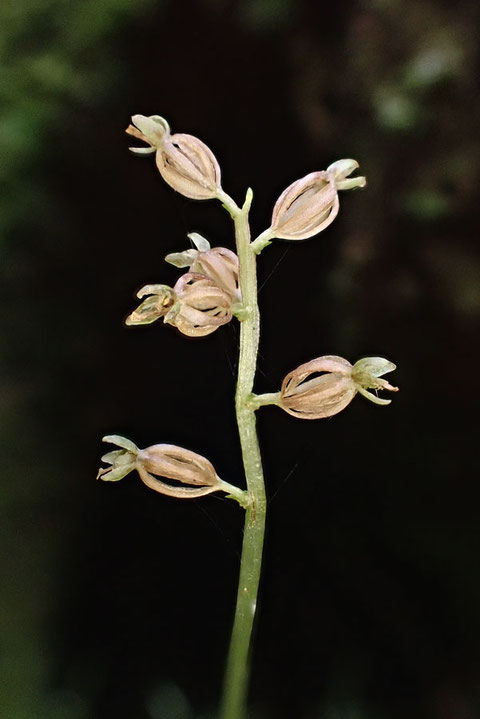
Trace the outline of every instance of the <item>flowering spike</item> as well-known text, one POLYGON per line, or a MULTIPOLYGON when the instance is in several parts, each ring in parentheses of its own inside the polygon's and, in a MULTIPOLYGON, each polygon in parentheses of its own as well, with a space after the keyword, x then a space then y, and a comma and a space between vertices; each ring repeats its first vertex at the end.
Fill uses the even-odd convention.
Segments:
POLYGON ((146 142, 156 149, 161 145, 163 137, 170 134, 170 128, 167 121, 163 118, 159 116, 153 116, 147 117, 136 113, 132 118, 133 128, 131 124, 127 129, 127 133, 146 142))

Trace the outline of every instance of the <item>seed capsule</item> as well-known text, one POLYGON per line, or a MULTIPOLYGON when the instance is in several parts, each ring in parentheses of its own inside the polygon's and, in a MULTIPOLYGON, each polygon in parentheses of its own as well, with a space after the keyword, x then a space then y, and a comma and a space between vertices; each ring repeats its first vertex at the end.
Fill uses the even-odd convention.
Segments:
POLYGON ((265 237, 298 240, 306 239, 320 232, 330 225, 338 214, 339 208, 338 190, 351 189, 355 187, 365 187, 366 181, 364 177, 345 179, 359 166, 356 161, 348 159, 339 161, 329 166, 326 171, 313 172, 298 180, 285 189, 278 199, 273 210, 271 227, 264 233, 265 237))
POLYGON ((165 317, 164 321, 175 326, 183 334, 193 337, 205 336, 213 332, 221 326, 232 320, 232 296, 221 288, 212 280, 201 274, 189 272, 181 276, 173 288, 179 300, 165 317))
POLYGON ((206 458, 189 450, 168 444, 159 444, 141 450, 129 440, 119 436, 114 435, 104 437, 103 441, 111 443, 122 448, 108 453, 102 457, 102 461, 112 466, 99 469, 97 479, 108 481, 119 481, 135 468, 144 484, 162 494, 179 498, 195 498, 220 490, 228 492, 235 488, 222 481, 217 475, 213 466, 206 458), (166 483, 157 477, 180 483, 181 486, 166 483))
POLYGON ((282 384, 281 393, 281 406, 289 413, 299 418, 312 419, 317 419, 334 415, 346 407, 357 393, 351 379, 352 364, 340 357, 332 356, 324 356, 301 365, 286 376, 282 384))
POLYGON ((358 392, 374 403, 384 405, 389 404, 392 400, 381 399, 367 389, 385 389, 391 391, 398 391, 397 387, 390 385, 386 380, 380 379, 380 376, 397 368, 394 364, 383 358, 364 358, 353 365, 343 358, 336 356, 324 356, 301 365, 286 376, 282 384, 280 395, 280 406, 290 414, 299 418, 316 419, 332 416, 338 413, 346 407, 358 392))
POLYGON ((200 200, 212 199, 218 196, 221 191, 221 172, 217 161, 211 150, 200 140, 192 135, 179 133, 172 135, 168 124, 165 119, 158 116, 146 117, 142 115, 133 115, 132 120, 133 125, 128 126, 126 132, 131 135, 146 142, 149 147, 145 148, 129 148, 134 152, 138 154, 156 153, 156 162, 158 170, 163 178, 172 188, 188 198, 200 200))

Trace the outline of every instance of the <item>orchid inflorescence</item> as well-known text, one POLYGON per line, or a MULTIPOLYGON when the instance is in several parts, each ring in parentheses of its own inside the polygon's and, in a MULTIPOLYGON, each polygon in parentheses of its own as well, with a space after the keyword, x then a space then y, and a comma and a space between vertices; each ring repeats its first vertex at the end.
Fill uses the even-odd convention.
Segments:
POLYGON ((296 418, 315 420, 339 414, 358 393, 377 405, 387 405, 391 401, 378 396, 379 391, 397 392, 397 388, 381 377, 397 368, 383 357, 366 357, 354 363, 336 355, 324 355, 304 363, 287 373, 278 392, 256 395, 253 391, 258 349, 260 321, 257 298, 256 257, 277 238, 292 241, 305 240, 321 232, 333 222, 339 211, 339 191, 365 187, 365 177, 352 175, 359 167, 355 160, 343 159, 293 182, 280 195, 274 206, 269 227, 251 242, 248 216, 253 196, 251 189, 247 191, 244 204, 240 207, 222 188, 220 167, 212 151, 198 138, 185 134, 172 134, 166 120, 159 116, 134 115, 126 133, 145 143, 143 147, 130 148, 135 154, 155 154, 156 166, 165 182, 185 197, 198 200, 218 199, 231 217, 235 228, 236 251, 220 246, 213 246, 199 233, 188 234, 191 245, 188 249, 166 255, 165 260, 183 272, 172 288, 165 284, 147 284, 136 293, 140 303, 126 318, 126 324, 131 326, 151 324, 161 319, 184 335, 194 338, 208 336, 235 318, 241 323, 238 374, 235 404, 247 489, 243 490, 222 480, 209 460, 193 451, 168 444, 157 444, 142 450, 127 438, 110 434, 102 439, 116 447, 101 458, 105 465, 98 471, 97 479, 116 482, 135 470, 146 486, 166 496, 195 499, 215 492, 223 492, 245 509, 245 526, 235 620, 227 665, 221 719, 244 719, 245 713, 249 646, 251 637, 260 575, 266 508, 266 500, 261 457, 255 426, 255 411, 265 405, 275 405, 296 418))
MULTIPOLYGON (((238 255, 228 248, 211 246, 208 240, 196 232, 187 235, 193 246, 181 252, 168 254, 165 259, 174 266, 186 270, 173 287, 162 284, 145 285, 136 294, 143 301, 126 318, 126 325, 150 324, 160 319, 190 337, 202 337, 210 334, 237 316, 241 321, 246 308, 242 304, 238 255)), ((250 397, 250 405, 255 409, 264 404, 275 404, 295 417, 309 419, 329 417, 343 410, 358 392, 377 404, 388 404, 390 400, 380 398, 368 389, 398 390, 379 376, 395 370, 395 365, 387 360, 375 357, 362 359, 353 365, 342 357, 326 355, 301 365, 286 375, 279 393, 250 397)), ((365 187, 365 177, 350 177, 359 166, 355 160, 343 159, 332 164, 324 171, 313 172, 294 182, 283 191, 275 204, 270 226, 250 245, 257 254, 274 239, 304 240, 322 231, 332 223, 339 211, 338 190, 365 187)), ((167 121, 159 116, 134 115, 126 133, 145 142, 147 147, 129 148, 136 154, 155 153, 158 170, 165 181, 182 195, 196 200, 218 199, 223 203, 229 199, 221 186, 221 171, 215 156, 205 144, 191 135, 171 133, 167 121)), ((225 488, 225 483, 206 482, 201 489, 166 489, 165 484, 148 480, 147 484, 161 492, 180 497, 195 497, 225 488)), ((103 479, 120 479, 118 471, 100 470, 99 477, 103 479)), ((137 454, 134 464, 144 482, 147 475, 137 454)), ((114 467, 122 465, 129 454, 114 455, 114 467)), ((111 452, 103 458, 108 462, 113 456, 111 452)), ((177 448, 180 453, 189 451, 177 448)), ((110 436, 104 441, 114 441, 110 436)))

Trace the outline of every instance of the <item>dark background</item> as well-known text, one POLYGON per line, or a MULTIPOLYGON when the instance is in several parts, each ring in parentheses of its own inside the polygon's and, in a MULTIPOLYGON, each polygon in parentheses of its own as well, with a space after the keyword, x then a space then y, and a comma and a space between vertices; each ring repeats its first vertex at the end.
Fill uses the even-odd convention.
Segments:
POLYGON ((4 2, 0 11, 0 182, 2 374, 1 459, 0 714, 9 719, 212 719, 218 700, 233 611, 242 525, 242 510, 217 496, 186 503, 153 494, 133 475, 117 484, 95 483, 103 434, 120 433, 144 447, 161 441, 187 447, 208 457, 225 480, 243 483, 232 401, 239 328, 235 322, 204 339, 188 340, 162 324, 128 329, 121 322, 135 304, 134 292, 145 283, 174 283, 178 271, 162 262, 165 254, 187 248, 186 232, 199 231, 217 245, 233 247, 230 220, 217 203, 187 201, 162 183, 152 160, 132 157, 123 132, 132 113, 164 115, 175 131, 197 135, 213 149, 222 167, 225 189, 240 203, 249 184, 255 189, 251 226, 256 234, 268 226, 273 202, 289 183, 344 156, 358 159, 369 183, 365 191, 342 193, 340 217, 321 235, 303 243, 276 242, 260 258, 262 336, 257 391, 276 391, 285 373, 315 356, 334 353, 354 361, 365 355, 385 355, 399 366, 388 378, 401 389, 389 408, 375 407, 360 397, 334 419, 303 423, 269 406, 258 414, 269 501, 264 573, 251 688, 252 718, 271 719, 471 719, 480 715, 480 591, 477 469, 478 323, 480 313, 478 72, 479 6, 475 0, 364 0, 327 3, 311 0, 76 0, 4 2))

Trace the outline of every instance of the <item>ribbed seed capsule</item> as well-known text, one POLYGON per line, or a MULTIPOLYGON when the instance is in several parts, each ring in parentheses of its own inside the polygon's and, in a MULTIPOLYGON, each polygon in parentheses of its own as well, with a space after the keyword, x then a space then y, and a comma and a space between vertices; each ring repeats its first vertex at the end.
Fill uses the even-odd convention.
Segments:
POLYGON ((199 139, 191 135, 178 133, 171 136, 170 140, 164 140, 162 147, 156 154, 156 164, 163 178, 172 188, 188 198, 200 200, 212 199, 216 197, 221 188, 221 172, 217 161, 211 150, 199 139))
POLYGON ((212 464, 204 457, 184 448, 166 444, 158 444, 141 450, 129 440, 119 436, 113 435, 104 437, 103 441, 111 443, 121 448, 108 453, 102 457, 102 461, 112 466, 100 469, 96 478, 108 481, 118 481, 135 469, 144 483, 152 489, 163 494, 179 498, 193 498, 205 495, 220 490, 229 492, 232 488, 218 477, 212 464), (159 477, 177 482, 184 486, 163 482, 159 477))
POLYGON ((213 466, 206 458, 189 450, 168 444, 159 444, 140 451, 138 455, 136 468, 143 483, 152 489, 166 495, 181 498, 199 497, 217 491, 220 487, 220 483, 213 466), (179 482, 188 486, 172 486, 157 478, 162 477, 179 482))
POLYGON ((339 209, 339 201, 334 179, 325 172, 313 172, 289 186, 280 196, 275 205, 272 216, 272 236, 283 239, 306 239, 316 234, 327 227, 335 218, 339 209))
POLYGON ((231 307, 232 303, 231 295, 216 285, 214 281, 201 274, 189 272, 179 278, 174 288, 178 301, 165 317, 164 321, 174 326, 183 334, 194 337, 205 336, 215 331, 218 327, 227 323, 232 319, 231 307))
POLYGON ((171 135, 169 126, 164 118, 153 116, 133 115, 132 123, 125 132, 145 142, 151 147, 145 148, 129 148, 134 152, 140 155, 155 151, 157 167, 162 177, 172 188, 188 198, 200 200, 212 199, 218 196, 221 189, 221 172, 217 161, 211 150, 200 140, 192 135, 179 133, 171 135))
POLYGON ((346 407, 356 394, 351 378, 352 365, 346 360, 340 357, 332 356, 324 356, 301 365, 286 376, 282 384, 281 393, 281 406, 289 413, 299 418, 312 419, 317 419, 334 415, 346 407))
POLYGON ((390 385, 386 380, 380 379, 381 375, 396 369, 394 364, 383 358, 364 358, 353 365, 345 359, 337 356, 324 356, 301 365, 286 376, 282 384, 280 395, 280 406, 290 414, 299 418, 318 419, 335 415, 347 406, 358 392, 374 403, 385 405, 392 401, 383 399, 368 391, 368 389, 398 391, 397 387, 390 385))
POLYGON ((351 189, 357 187, 364 187, 366 183, 365 177, 345 178, 359 166, 355 160, 345 159, 332 164, 324 171, 313 172, 296 181, 284 190, 276 202, 273 210, 271 227, 262 234, 266 237, 293 240, 302 240, 313 236, 328 227, 338 214, 339 208, 338 190, 351 189))

